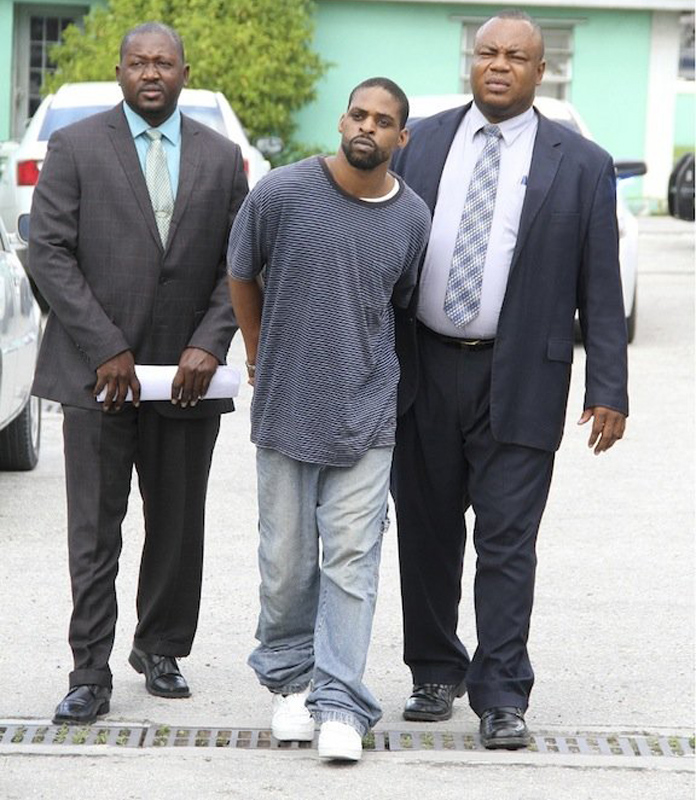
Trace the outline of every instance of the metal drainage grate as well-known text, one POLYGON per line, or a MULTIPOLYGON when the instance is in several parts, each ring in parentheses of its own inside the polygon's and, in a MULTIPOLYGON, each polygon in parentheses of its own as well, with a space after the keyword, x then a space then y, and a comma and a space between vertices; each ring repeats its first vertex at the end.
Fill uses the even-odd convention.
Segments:
MULTIPOLYGON (((106 746, 137 748, 162 747, 229 747, 239 749, 297 750, 312 749, 317 742, 280 742, 273 738, 269 730, 232 728, 174 727, 163 725, 99 725, 80 727, 28 724, 0 724, 0 745, 23 745, 106 746)), ((694 739, 679 736, 635 735, 539 735, 533 737, 527 752, 564 755, 654 757, 685 757, 694 755, 694 739)), ((362 741, 366 750, 399 752, 416 751, 484 751, 478 734, 420 731, 373 731, 362 741)))
POLYGON ((0 745, 63 745, 67 746, 82 745, 106 745, 135 748, 142 746, 142 742, 147 726, 88 726, 80 727, 28 724, 0 724, 0 745))

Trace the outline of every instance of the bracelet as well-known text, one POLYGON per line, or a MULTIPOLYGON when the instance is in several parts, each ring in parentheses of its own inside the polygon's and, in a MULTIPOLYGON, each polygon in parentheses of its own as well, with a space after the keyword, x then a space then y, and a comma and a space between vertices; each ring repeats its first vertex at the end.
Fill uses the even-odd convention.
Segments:
POLYGON ((256 364, 245 361, 245 362, 249 377, 254 377, 255 375, 256 368, 256 364))

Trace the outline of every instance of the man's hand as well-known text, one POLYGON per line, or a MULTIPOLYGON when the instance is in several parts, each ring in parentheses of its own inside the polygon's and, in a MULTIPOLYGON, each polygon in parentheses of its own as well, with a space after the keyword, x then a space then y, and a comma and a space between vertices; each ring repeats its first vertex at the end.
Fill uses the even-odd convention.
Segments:
POLYGON ((92 392, 96 398, 105 388, 105 395, 103 406, 103 412, 117 412, 121 410, 129 388, 131 389, 133 398, 133 406, 138 407, 140 398, 140 384, 135 373, 135 364, 132 352, 128 350, 121 353, 105 362, 96 369, 97 381, 92 392))
POLYGON ((612 447, 616 442, 622 438, 625 430, 626 418, 622 413, 605 407, 597 406, 585 410, 578 422, 579 426, 586 423, 593 417, 592 428, 587 447, 594 448, 594 454, 598 455, 612 447))
POLYGON ((177 372, 172 383, 171 402, 184 408, 189 405, 194 406, 206 394, 213 376, 219 364, 218 359, 203 349, 190 347, 184 350, 180 359, 177 372))

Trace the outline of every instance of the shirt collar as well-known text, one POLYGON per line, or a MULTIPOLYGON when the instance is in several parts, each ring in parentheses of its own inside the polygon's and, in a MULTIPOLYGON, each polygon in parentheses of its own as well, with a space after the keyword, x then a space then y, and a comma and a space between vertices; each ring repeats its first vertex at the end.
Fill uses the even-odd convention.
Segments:
MULTIPOLYGON (((175 146, 179 145, 181 133, 181 113, 178 106, 171 116, 163 123, 155 128, 162 133, 165 138, 175 146)), ((153 127, 139 115, 124 101, 123 108, 132 136, 135 139, 146 131, 153 127)))
MULTIPOLYGON (((534 108, 531 107, 519 115, 518 115, 497 124, 501 132, 504 141, 507 146, 511 145, 515 140, 529 125, 533 123, 535 116, 534 108)), ((470 119, 469 135, 472 142, 475 136, 486 124, 490 124, 475 103, 472 103, 471 109, 467 115, 470 119)))

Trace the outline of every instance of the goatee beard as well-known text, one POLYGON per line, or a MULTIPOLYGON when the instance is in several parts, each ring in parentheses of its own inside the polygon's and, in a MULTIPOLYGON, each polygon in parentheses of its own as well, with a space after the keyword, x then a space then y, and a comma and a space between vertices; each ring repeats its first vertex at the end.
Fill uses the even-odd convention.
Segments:
POLYGON ((365 171, 370 171, 374 169, 386 160, 383 153, 376 147, 368 153, 362 154, 357 154, 352 150, 350 142, 342 142, 342 149, 349 164, 355 168, 365 171))

